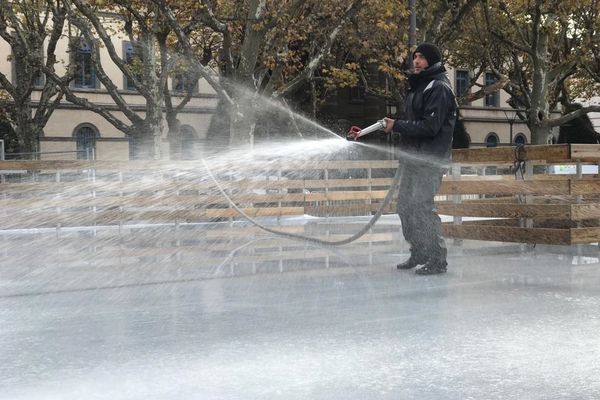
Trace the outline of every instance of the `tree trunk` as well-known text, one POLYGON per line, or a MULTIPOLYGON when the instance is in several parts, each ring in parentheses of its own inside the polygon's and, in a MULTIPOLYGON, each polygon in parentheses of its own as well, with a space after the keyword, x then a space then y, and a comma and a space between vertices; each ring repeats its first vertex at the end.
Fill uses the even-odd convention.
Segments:
POLYGON ((15 115, 16 119, 14 129, 18 138, 19 148, 19 152, 35 152, 39 151, 38 146, 38 138, 37 136, 38 132, 31 118, 32 112, 29 102, 24 102, 17 106, 16 105, 15 115))
POLYGON ((551 132, 549 127, 545 124, 539 123, 536 121, 532 121, 531 116, 527 124, 531 134, 531 144, 548 144, 551 140, 550 135, 551 137, 551 132))
POLYGON ((243 147, 245 146, 254 147, 254 130, 256 123, 255 119, 256 117, 255 112, 249 108, 243 115, 235 110, 230 113, 231 118, 230 131, 230 146, 237 147, 243 147))

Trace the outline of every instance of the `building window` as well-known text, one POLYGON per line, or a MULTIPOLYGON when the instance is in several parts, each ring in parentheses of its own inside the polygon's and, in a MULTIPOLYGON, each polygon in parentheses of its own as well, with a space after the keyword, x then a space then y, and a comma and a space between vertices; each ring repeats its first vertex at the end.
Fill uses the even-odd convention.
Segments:
POLYGON ((96 78, 95 67, 92 60, 92 53, 93 49, 91 43, 82 39, 77 42, 75 50, 75 68, 74 87, 79 88, 96 88, 96 78))
POLYGON ((460 101, 460 105, 468 105, 470 102, 460 99, 465 95, 469 94, 470 80, 470 76, 469 71, 465 70, 455 70, 455 88, 456 94, 460 101))
POLYGON ((525 135, 523 133, 519 133, 515 136, 514 141, 514 143, 518 145, 523 145, 527 144, 527 140, 525 135))
MULTIPOLYGON (((499 107, 499 92, 498 90, 494 91, 494 92, 486 94, 485 99, 485 106, 490 107, 499 107)), ((497 82, 497 80, 493 73, 486 73, 485 76, 485 86, 493 85, 493 84, 497 82)))
POLYGON ((74 135, 76 143, 77 159, 91 159, 95 158, 96 142, 99 136, 98 131, 92 126, 88 125, 84 125, 78 128, 77 128, 74 135))
MULTIPOLYGON (((141 68, 141 61, 133 43, 131 42, 123 42, 124 58, 125 62, 129 68, 132 75, 134 75, 137 80, 140 81, 142 76, 140 72, 141 68)), ((134 81, 131 76, 125 75, 125 89, 133 91, 137 90, 134 81)))
POLYGON ((493 132, 490 132, 487 136, 485 140, 486 147, 495 147, 497 146, 499 142, 499 138, 497 134, 493 132))

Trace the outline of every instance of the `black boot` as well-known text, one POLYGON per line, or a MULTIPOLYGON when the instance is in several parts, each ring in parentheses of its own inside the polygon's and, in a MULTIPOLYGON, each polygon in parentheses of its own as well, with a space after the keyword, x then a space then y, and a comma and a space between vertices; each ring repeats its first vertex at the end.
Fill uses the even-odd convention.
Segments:
POLYGON ((425 264, 427 261, 427 257, 418 254, 412 253, 411 252, 410 258, 405 261, 397 265, 397 269, 404 270, 406 270, 414 268, 419 265, 425 264))
POLYGON ((431 259, 427 261, 424 265, 415 271, 416 274, 423 275, 428 275, 441 274, 447 272, 447 262, 444 260, 431 258, 431 259))
POLYGON ((446 259, 447 253, 447 249, 444 247, 439 247, 431 252, 432 255, 429 259, 424 265, 415 271, 416 274, 423 275, 428 275, 441 274, 447 272, 447 263, 446 259))

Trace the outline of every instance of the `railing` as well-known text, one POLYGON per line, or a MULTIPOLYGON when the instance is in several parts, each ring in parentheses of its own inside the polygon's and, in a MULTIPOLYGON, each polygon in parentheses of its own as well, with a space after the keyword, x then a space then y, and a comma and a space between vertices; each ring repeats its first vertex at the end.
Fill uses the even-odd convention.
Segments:
MULTIPOLYGON (((585 175, 583 165, 600 161, 600 147, 593 145, 552 145, 548 146, 502 147, 454 151, 452 169, 444 181, 436 198, 439 213, 455 217, 452 222, 444 225, 444 233, 450 237, 502 241, 565 244, 598 242, 600 238, 600 180, 597 174, 585 175), (561 175, 552 173, 551 165, 574 164, 575 174, 561 175), (516 175, 509 171, 515 162, 524 168, 516 175), (496 174, 490 175, 490 168, 496 169, 496 174)), ((0 161, 0 174, 4 175, 0 188, 0 229, 111 225, 154 223, 177 224, 241 218, 216 188, 203 164, 197 161, 162 162, 154 161, 41 160, 37 161, 0 161)), ((209 165, 211 171, 234 202, 252 217, 280 217, 292 215, 338 216, 345 215, 370 215, 381 206, 398 163, 393 160, 372 161, 337 161, 293 162, 245 164, 237 170, 232 163, 209 165)), ((394 213, 397 205, 393 201, 384 212, 394 213)))

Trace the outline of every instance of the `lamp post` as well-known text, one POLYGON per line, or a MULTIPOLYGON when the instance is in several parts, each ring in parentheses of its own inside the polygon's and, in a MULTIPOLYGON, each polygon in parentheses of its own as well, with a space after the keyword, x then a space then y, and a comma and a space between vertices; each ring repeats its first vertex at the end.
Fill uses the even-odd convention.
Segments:
POLYGON ((509 117, 506 110, 503 110, 506 119, 509 124, 510 129, 509 140, 509 145, 512 145, 513 141, 513 126, 515 121, 517 117, 518 110, 513 110, 514 114, 513 113, 512 118, 509 118, 509 117))
POLYGON ((409 0, 409 9, 410 13, 409 24, 409 65, 411 70, 413 66, 413 61, 411 55, 412 50, 416 47, 417 43, 416 42, 416 0, 409 0))

